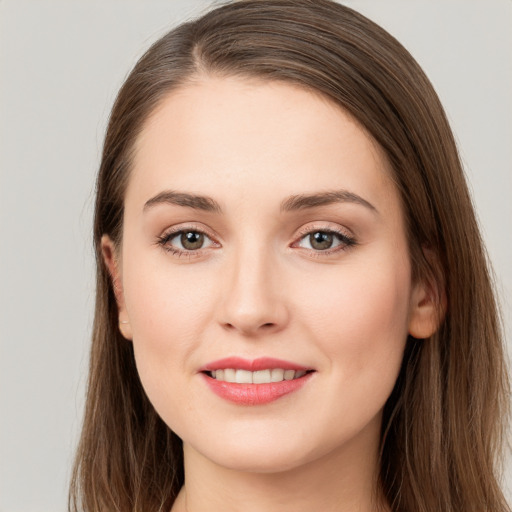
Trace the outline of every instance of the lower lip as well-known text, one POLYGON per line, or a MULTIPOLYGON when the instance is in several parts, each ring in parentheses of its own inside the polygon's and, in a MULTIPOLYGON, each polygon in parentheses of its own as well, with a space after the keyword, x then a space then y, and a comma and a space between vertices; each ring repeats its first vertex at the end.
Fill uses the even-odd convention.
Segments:
POLYGON ((222 398, 237 404, 244 405, 263 405, 274 401, 284 396, 300 389, 311 377, 312 373, 308 373, 300 378, 278 382, 259 384, 247 384, 233 383, 217 380, 205 374, 202 374, 207 384, 213 392, 222 398))

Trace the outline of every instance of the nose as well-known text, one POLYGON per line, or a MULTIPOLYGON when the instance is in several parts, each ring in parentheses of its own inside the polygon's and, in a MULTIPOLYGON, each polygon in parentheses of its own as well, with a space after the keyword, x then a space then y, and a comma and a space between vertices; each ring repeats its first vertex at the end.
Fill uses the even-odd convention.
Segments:
POLYGON ((289 311, 286 302, 284 283, 278 278, 279 271, 270 255, 253 252, 244 256, 240 256, 230 263, 230 267, 226 274, 226 285, 223 289, 223 294, 219 306, 219 320, 223 328, 247 336, 257 337, 266 334, 275 333, 285 328, 289 321, 289 311))

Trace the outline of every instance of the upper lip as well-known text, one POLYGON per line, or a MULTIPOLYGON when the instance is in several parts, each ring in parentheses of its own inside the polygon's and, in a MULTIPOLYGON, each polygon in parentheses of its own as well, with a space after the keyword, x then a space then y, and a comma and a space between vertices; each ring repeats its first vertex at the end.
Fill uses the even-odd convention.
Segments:
POLYGON ((225 369, 238 369, 250 371, 256 371, 270 369, 275 369, 294 370, 298 371, 303 370, 307 371, 313 369, 303 365, 288 361, 269 357, 262 357, 251 360, 238 357, 229 357, 210 362, 199 369, 200 372, 206 372, 225 369))

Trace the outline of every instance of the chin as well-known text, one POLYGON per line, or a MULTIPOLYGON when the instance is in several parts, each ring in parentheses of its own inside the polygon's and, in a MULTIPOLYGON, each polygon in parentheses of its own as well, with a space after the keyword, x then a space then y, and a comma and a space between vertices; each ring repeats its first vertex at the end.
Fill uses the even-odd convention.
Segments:
POLYGON ((320 439, 311 432, 307 435, 301 428, 293 432, 289 429, 271 432, 260 429, 250 431, 227 432, 194 440, 184 440, 184 445, 201 457, 207 459, 216 465, 230 470, 240 472, 269 474, 290 471, 322 458, 336 450, 337 446, 333 446, 324 439, 320 439))
POLYGON ((212 450, 211 457, 205 454, 212 462, 227 469, 239 472, 268 474, 284 472, 292 470, 309 462, 309 457, 302 453, 298 453, 298 450, 280 450, 273 446, 268 445, 264 447, 258 446, 248 447, 244 447, 240 449, 233 448, 216 451, 212 450))

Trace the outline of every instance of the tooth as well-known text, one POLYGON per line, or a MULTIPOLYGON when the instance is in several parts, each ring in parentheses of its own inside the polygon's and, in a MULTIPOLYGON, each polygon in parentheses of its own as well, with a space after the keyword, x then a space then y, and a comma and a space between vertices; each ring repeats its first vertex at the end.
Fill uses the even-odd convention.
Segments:
POLYGON ((274 382, 280 382, 284 380, 291 380, 299 378, 305 375, 308 371, 304 370, 285 370, 276 368, 274 369, 269 369, 252 372, 247 370, 235 369, 230 369, 214 370, 210 372, 211 376, 217 380, 231 383, 260 384, 274 382))
POLYGON ((293 379, 295 375, 295 371, 293 370, 285 370, 284 373, 284 379, 287 380, 293 380, 293 379))
POLYGON ((270 383, 271 381, 271 371, 269 370, 263 370, 259 371, 255 371, 253 374, 253 382, 254 384, 263 383, 270 383))
POLYGON ((271 382, 279 382, 283 380, 284 378, 284 370, 282 369, 272 369, 271 372, 271 382))
POLYGON ((236 375, 235 382, 240 383, 252 384, 253 382, 252 372, 250 371, 238 369, 237 371, 236 369, 236 375))
POLYGON ((236 382, 236 370, 232 369, 224 369, 224 378, 223 380, 227 382, 232 382, 232 383, 236 382))

